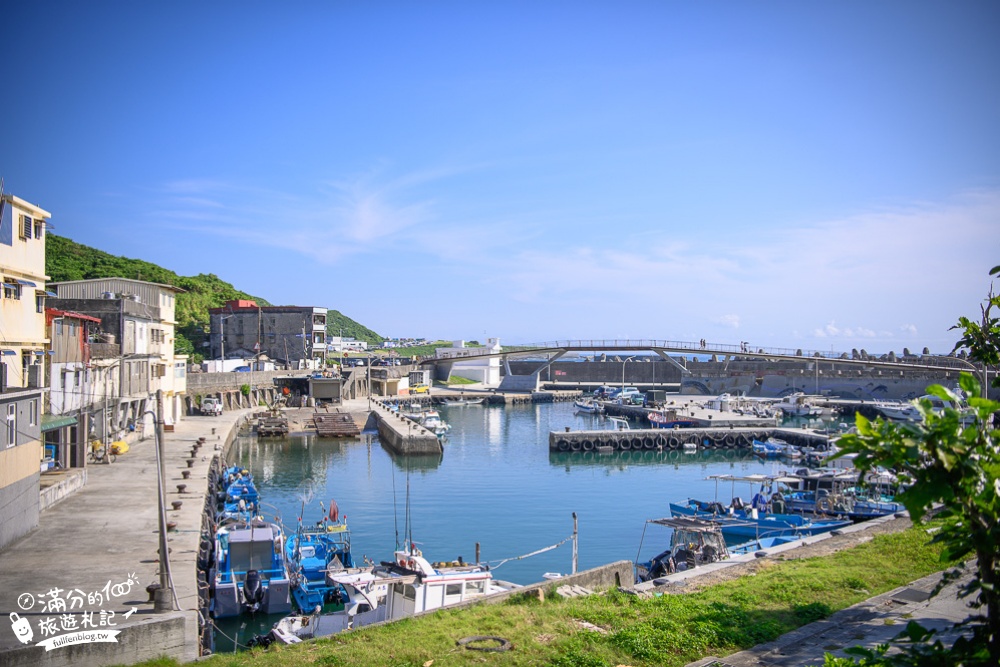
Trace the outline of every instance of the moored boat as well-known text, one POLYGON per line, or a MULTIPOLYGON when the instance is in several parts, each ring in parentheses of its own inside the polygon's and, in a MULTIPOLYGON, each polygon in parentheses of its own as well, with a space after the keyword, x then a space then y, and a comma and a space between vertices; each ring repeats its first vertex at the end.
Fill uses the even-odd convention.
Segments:
POLYGON ((718 522, 725 537, 730 540, 745 540, 768 536, 781 536, 794 535, 803 536, 814 535, 850 525, 850 520, 822 519, 812 520, 800 514, 770 513, 764 508, 748 507, 738 498, 734 498, 729 509, 718 502, 706 502, 690 498, 686 503, 669 503, 672 516, 692 516, 718 522))
POLYGON ((217 529, 215 539, 215 559, 212 583, 214 600, 211 614, 216 618, 237 616, 243 613, 263 613, 267 614, 286 613, 291 610, 290 586, 284 558, 282 530, 278 524, 255 519, 250 521, 236 521, 222 525, 217 529))
POLYGON ((600 414, 604 412, 603 405, 599 402, 592 399, 582 399, 574 401, 574 406, 576 411, 591 414, 600 414))
POLYGON ((335 611, 344 608, 345 596, 341 586, 328 580, 328 573, 341 573, 354 567, 350 537, 346 517, 340 517, 336 502, 331 500, 329 513, 313 527, 306 527, 300 522, 297 530, 285 541, 285 553, 293 599, 297 608, 304 613, 311 613, 318 607, 323 612, 335 611))

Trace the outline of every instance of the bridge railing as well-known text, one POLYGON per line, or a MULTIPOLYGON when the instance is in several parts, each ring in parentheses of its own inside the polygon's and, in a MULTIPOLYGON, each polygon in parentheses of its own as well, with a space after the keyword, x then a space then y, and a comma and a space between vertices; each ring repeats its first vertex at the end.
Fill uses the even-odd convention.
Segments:
POLYGON ((696 354, 710 355, 715 354, 751 356, 759 355, 808 359, 868 361, 892 362, 902 365, 910 364, 926 366, 930 365, 960 369, 968 369, 973 366, 963 358, 943 355, 897 355, 890 353, 878 355, 856 352, 829 351, 794 348, 762 347, 750 345, 707 343, 703 345, 699 342, 650 339, 579 339, 575 340, 560 340, 504 346, 505 350, 513 348, 527 352, 533 350, 572 349, 598 351, 607 351, 663 348, 672 351, 689 351, 696 354))

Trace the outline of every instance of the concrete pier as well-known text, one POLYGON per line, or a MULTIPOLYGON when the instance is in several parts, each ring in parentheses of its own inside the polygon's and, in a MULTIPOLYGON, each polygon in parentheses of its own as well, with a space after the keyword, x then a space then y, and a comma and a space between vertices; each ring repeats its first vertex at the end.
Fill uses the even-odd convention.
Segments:
POLYGON ((378 421, 378 429, 380 442, 396 454, 403 455, 414 455, 441 454, 444 446, 434 433, 413 421, 389 410, 381 402, 372 402, 373 411, 378 421))
POLYGON ((156 441, 151 435, 130 443, 130 450, 111 464, 87 464, 85 479, 81 473, 66 476, 87 484, 75 491, 62 484, 50 486, 53 504, 42 510, 37 528, 0 552, 0 608, 6 613, 14 612, 30 621, 34 634, 31 644, 21 645, 11 631, 0 632, 0 664, 12 667, 67 667, 127 664, 165 655, 186 663, 199 657, 198 581, 196 564, 207 494, 207 473, 212 460, 221 454, 251 410, 236 410, 217 417, 196 416, 180 420, 171 432, 165 432, 164 451, 166 519, 172 526, 167 538, 176 604, 166 595, 165 611, 158 612, 146 587, 159 581, 156 441), (114 641, 60 646, 48 652, 36 643, 74 630, 117 632, 114 641), (95 594, 106 589, 120 594, 99 600, 95 594), (90 614, 94 626, 80 626, 84 611, 90 614), (71 629, 62 614, 72 614, 76 627, 71 629), (193 452, 200 438, 203 443, 193 452))
POLYGON ((647 429, 577 431, 549 432, 549 449, 553 452, 587 452, 603 450, 614 451, 657 451, 682 449, 686 447, 695 447, 700 450, 729 449, 750 449, 754 440, 764 441, 769 437, 775 437, 795 445, 816 447, 829 441, 826 435, 806 430, 768 428, 707 428, 647 429))

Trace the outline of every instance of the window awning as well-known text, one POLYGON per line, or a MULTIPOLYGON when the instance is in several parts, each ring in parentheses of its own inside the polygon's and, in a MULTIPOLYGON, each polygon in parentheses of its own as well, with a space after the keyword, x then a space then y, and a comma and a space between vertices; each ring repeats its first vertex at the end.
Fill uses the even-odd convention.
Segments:
POLYGON ((57 298, 58 296, 56 293, 48 290, 36 289, 36 294, 40 295, 44 295, 50 297, 57 298))
POLYGON ((15 279, 16 282, 21 285, 31 287, 37 287, 35 283, 31 281, 20 279, 15 279))
POLYGON ((4 350, 0 350, 0 355, 12 355, 16 356, 16 351, 12 350, 2 349, 4 350))
POLYGON ((13 283, 5 282, 3 282, 2 285, 5 288, 12 289, 16 289, 17 285, 13 283))
POLYGON ((35 350, 31 352, 35 355, 43 356, 47 353, 46 352, 41 350, 35 350))
POLYGON ((41 421, 41 431, 45 432, 68 426, 74 425, 78 423, 78 417, 70 415, 59 415, 43 414, 41 421))

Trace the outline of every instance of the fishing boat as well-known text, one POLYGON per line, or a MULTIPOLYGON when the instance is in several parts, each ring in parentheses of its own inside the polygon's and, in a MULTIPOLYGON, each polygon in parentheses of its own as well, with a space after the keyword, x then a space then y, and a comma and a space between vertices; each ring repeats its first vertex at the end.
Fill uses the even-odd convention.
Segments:
POLYGON ((881 475, 875 473, 862 480, 857 470, 816 470, 800 469, 793 474, 784 476, 779 493, 787 511, 821 515, 843 516, 855 521, 860 521, 905 511, 905 505, 895 500, 896 479, 888 473, 881 475))
POLYGON ((898 401, 875 401, 874 406, 884 418, 896 421, 902 421, 913 422, 922 420, 922 415, 917 407, 911 403, 898 401))
POLYGON ((728 508, 719 502, 706 502, 691 498, 685 503, 669 503, 671 516, 691 516, 714 521, 719 523, 723 534, 727 539, 741 541, 768 536, 785 536, 790 535, 805 536, 818 534, 851 525, 850 520, 828 519, 812 520, 800 514, 775 513, 766 511, 766 499, 764 508, 745 505, 740 498, 736 497, 728 508))
POLYGON ((245 469, 233 466, 225 469, 219 479, 220 489, 218 493, 219 505, 219 520, 240 519, 249 521, 258 514, 260 497, 251 473, 245 469))
POLYGON ((283 618, 274 625, 263 644, 274 642, 285 644, 299 643, 304 640, 333 635, 343 631, 377 623, 387 620, 385 602, 390 582, 378 575, 372 567, 327 574, 326 585, 337 592, 339 599, 335 609, 326 611, 320 606, 315 607, 311 613, 292 614, 283 618))
POLYGON ((215 534, 215 558, 212 579, 214 601, 212 611, 214 618, 238 616, 243 613, 260 613, 269 614, 286 613, 291 610, 290 585, 284 557, 282 530, 278 524, 254 519, 250 521, 234 521, 220 525, 215 534))
POLYGON ((773 405, 773 408, 781 410, 783 414, 790 416, 803 417, 817 417, 822 415, 823 409, 810 401, 812 397, 808 396, 801 392, 797 392, 789 395, 783 400, 773 405))
POLYGON ((307 639, 326 636, 378 622, 395 620, 431 610, 447 607, 514 589, 518 585, 493 579, 490 569, 486 566, 458 561, 431 564, 412 543, 409 549, 396 550, 394 560, 375 567, 327 575, 330 585, 339 587, 343 597, 342 608, 329 614, 314 610, 312 614, 288 616, 275 625, 270 637, 281 643, 294 643, 307 639))
POLYGON ((388 576, 398 578, 390 587, 386 602, 388 608, 387 617, 391 620, 508 591, 520 587, 515 584, 494 579, 490 568, 484 565, 466 563, 460 560, 431 564, 411 542, 410 548, 394 551, 394 563, 383 563, 388 576))
POLYGON ((306 614, 318 608, 323 612, 337 611, 344 608, 345 597, 341 585, 328 581, 328 573, 342 573, 354 567, 350 537, 346 517, 339 517, 339 509, 335 501, 331 500, 329 511, 320 522, 311 527, 304 526, 300 518, 298 529, 285 541, 285 554, 291 586, 291 594, 297 608, 306 614))
POLYGON ((477 405, 481 405, 485 402, 485 397, 471 398, 466 398, 453 399, 445 399, 442 404, 447 407, 456 407, 477 405))
POLYGON ((803 455, 797 447, 777 438, 769 438, 765 441, 753 440, 752 445, 752 453, 761 458, 784 458, 792 460, 801 459, 803 455))
POLYGON ((582 399, 574 401, 574 405, 575 411, 591 414, 602 414, 604 411, 603 405, 599 402, 593 399, 582 399))
POLYGON ((437 410, 424 408, 420 407, 419 410, 400 413, 405 417, 419 424, 434 433, 440 438, 450 431, 451 426, 442 420, 437 410))
MULTIPOLYGON (((727 560, 734 556, 743 555, 800 539, 796 536, 782 535, 760 536, 748 541, 731 546, 727 544, 719 522, 693 517, 682 516, 647 520, 646 527, 652 524, 672 529, 669 548, 645 562, 635 562, 636 583, 653 580, 677 572, 695 568, 707 564, 727 560)), ((646 528, 644 527, 640 548, 645 537, 646 528)))

